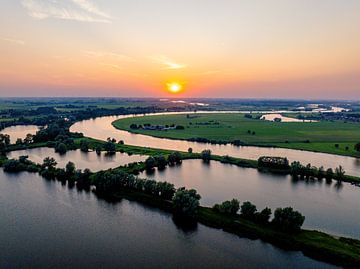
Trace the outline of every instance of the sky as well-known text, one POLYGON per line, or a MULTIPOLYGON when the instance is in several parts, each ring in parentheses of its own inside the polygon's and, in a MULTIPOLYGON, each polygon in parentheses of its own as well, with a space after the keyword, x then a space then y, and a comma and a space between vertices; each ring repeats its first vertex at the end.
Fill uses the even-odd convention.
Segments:
POLYGON ((360 99, 360 0, 166 0, 0 0, 0 96, 104 96, 127 97, 205 97, 339 99, 360 99), (176 94, 168 92, 167 86, 174 83, 181 85, 181 91, 176 94))

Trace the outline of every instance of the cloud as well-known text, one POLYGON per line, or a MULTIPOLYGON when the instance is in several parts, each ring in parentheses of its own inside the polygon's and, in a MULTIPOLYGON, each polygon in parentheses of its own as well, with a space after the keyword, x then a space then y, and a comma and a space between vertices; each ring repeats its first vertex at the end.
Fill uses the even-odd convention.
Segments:
POLYGON ((149 58, 155 62, 165 66, 165 69, 182 69, 187 67, 187 65, 185 64, 177 63, 168 57, 163 55, 158 55, 156 56, 150 56, 149 58))
POLYGON ((73 2, 81 8, 86 11, 92 14, 97 15, 101 17, 107 18, 110 19, 111 17, 111 16, 100 10, 99 10, 97 6, 90 2, 86 0, 72 0, 72 2, 73 2))
POLYGON ((96 5, 87 0, 64 0, 60 1, 54 0, 23 0, 22 3, 23 7, 27 9, 28 14, 32 17, 40 20, 42 19, 53 18, 67 20, 73 20, 83 22, 90 22, 111 23, 111 16, 108 14, 98 9, 96 5))
POLYGON ((1 40, 5 41, 18 45, 25 45, 25 42, 23 40, 8 38, 0 38, 1 40))
POLYGON ((114 52, 98 51, 93 51, 85 50, 87 51, 83 51, 84 55, 88 57, 103 58, 109 58, 114 60, 131 62, 135 61, 133 58, 123 54, 113 53, 114 52))
POLYGON ((116 64, 102 63, 100 63, 101 65, 109 67, 120 70, 123 69, 122 67, 116 64))

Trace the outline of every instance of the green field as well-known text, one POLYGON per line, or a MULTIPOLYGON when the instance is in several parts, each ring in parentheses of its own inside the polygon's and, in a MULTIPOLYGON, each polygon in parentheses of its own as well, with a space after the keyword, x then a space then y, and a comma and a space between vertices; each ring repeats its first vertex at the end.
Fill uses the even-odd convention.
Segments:
POLYGON ((188 117, 185 115, 162 115, 131 118, 118 120, 113 123, 116 128, 138 133, 159 137, 178 139, 188 139, 198 137, 206 138, 210 140, 217 140, 232 141, 238 139, 248 144, 255 145, 269 145, 295 149, 299 149, 351 156, 360 156, 360 153, 354 150, 354 145, 360 141, 360 123, 329 122, 329 121, 308 123, 298 122, 287 123, 283 122, 272 122, 247 118, 242 114, 219 114, 192 114, 188 117), (148 123, 154 125, 170 125, 172 124, 185 126, 185 130, 175 130, 159 131, 136 129, 138 130, 130 129, 131 124, 143 125, 148 123), (334 145, 339 143, 339 148, 334 145))

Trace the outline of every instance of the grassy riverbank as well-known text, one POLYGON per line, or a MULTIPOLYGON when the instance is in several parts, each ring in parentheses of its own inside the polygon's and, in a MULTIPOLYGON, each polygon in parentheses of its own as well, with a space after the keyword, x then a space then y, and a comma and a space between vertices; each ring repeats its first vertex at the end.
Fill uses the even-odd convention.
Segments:
MULTIPOLYGON (((226 215, 216 212, 212 209, 207 207, 200 207, 198 215, 196 219, 199 223, 244 237, 252 239, 260 239, 266 242, 270 243, 287 250, 298 250, 303 252, 306 256, 344 267, 352 268, 360 263, 360 241, 346 238, 337 238, 327 234, 318 231, 302 230, 298 233, 290 234, 282 232, 268 225, 263 225, 244 219, 240 215, 232 216, 226 215)), ((123 190, 114 194, 114 198, 127 198, 125 199, 136 201, 170 212, 172 211, 172 203, 158 198, 151 195, 134 191, 123 190)))
POLYGON ((360 132, 360 123, 345 123, 340 121, 332 122, 328 121, 324 122, 314 122, 310 123, 296 122, 285 123, 265 121, 253 118, 248 118, 243 114, 229 114, 219 113, 217 114, 190 114, 188 118, 187 115, 165 115, 145 116, 132 118, 122 119, 113 122, 114 127, 132 132, 164 138, 179 139, 186 140, 199 137, 217 141, 225 141, 230 142, 236 140, 240 140, 247 144, 265 146, 274 146, 295 149, 299 149, 322 152, 347 156, 360 157, 360 153, 354 150, 354 145, 359 142, 360 132), (130 124, 145 125, 143 124, 160 125, 170 125, 172 124, 184 126, 185 130, 166 130, 168 131, 154 130, 131 129, 130 124), (337 148, 335 144, 339 145, 337 148))
MULTIPOLYGON (((241 167, 258 169, 264 172, 271 173, 290 174, 290 170, 288 169, 283 170, 259 167, 257 160, 252 160, 239 158, 228 156, 211 155, 209 160, 216 161, 228 164, 236 165, 241 167)), ((122 144, 116 144, 116 151, 131 154, 154 156, 162 155, 166 158, 174 151, 161 149, 149 148, 142 147, 122 144)), ((104 141, 98 140, 91 138, 78 138, 74 140, 76 148, 79 149, 81 140, 86 140, 89 144, 89 148, 95 148, 99 145, 103 145, 106 143, 104 141)), ((34 143, 26 147, 19 145, 12 145, 9 147, 9 151, 30 148, 44 147, 46 143, 34 143)), ((191 159, 201 159, 201 153, 195 153, 181 152, 182 160, 191 159)), ((126 172, 130 173, 134 173, 135 170, 139 172, 145 170, 145 167, 143 163, 139 163, 130 169, 122 167, 126 172)), ((352 183, 360 183, 360 177, 345 175, 342 179, 342 181, 352 183)))

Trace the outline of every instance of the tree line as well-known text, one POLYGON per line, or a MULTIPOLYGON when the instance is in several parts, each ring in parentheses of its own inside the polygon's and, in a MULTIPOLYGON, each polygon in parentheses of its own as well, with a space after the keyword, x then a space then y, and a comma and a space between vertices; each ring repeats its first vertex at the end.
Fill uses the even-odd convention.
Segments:
POLYGON ((248 201, 244 202, 240 207, 240 202, 236 199, 232 199, 232 200, 224 202, 220 204, 216 204, 213 206, 213 210, 220 213, 235 216, 237 216, 240 209, 240 217, 261 224, 266 225, 270 225, 278 229, 289 232, 295 232, 300 231, 301 227, 305 221, 305 217, 299 212, 294 210, 290 207, 281 208, 277 208, 274 213, 274 217, 270 222, 270 218, 272 213, 271 209, 267 207, 262 210, 258 212, 255 205, 248 201))
MULTIPOLYGON (((82 170, 76 168, 74 162, 68 162, 64 168, 57 168, 57 163, 54 158, 48 157, 44 159, 42 164, 36 164, 29 160, 27 156, 21 156, 17 159, 13 159, 5 160, 2 164, 5 172, 15 173, 25 171, 38 173, 46 179, 56 179, 63 182, 68 182, 69 186, 76 186, 81 189, 90 189, 90 186, 95 186, 97 193, 108 195, 122 191, 133 191, 146 194, 157 198, 164 201, 171 201, 174 214, 185 219, 195 219, 198 213, 201 197, 196 190, 183 187, 176 189, 174 185, 165 181, 163 182, 137 177, 132 174, 127 173, 120 169, 111 169, 104 171, 93 173, 88 169, 82 170)), ((238 200, 235 199, 214 205, 213 210, 218 213, 227 214, 236 216, 240 208, 240 217, 257 223, 268 224, 281 228, 290 232, 299 230, 304 221, 304 217, 300 213, 289 208, 280 209, 275 209, 274 219, 270 222, 271 209, 266 208, 259 212, 257 212, 256 206, 249 202, 245 202, 240 206, 238 200)))

